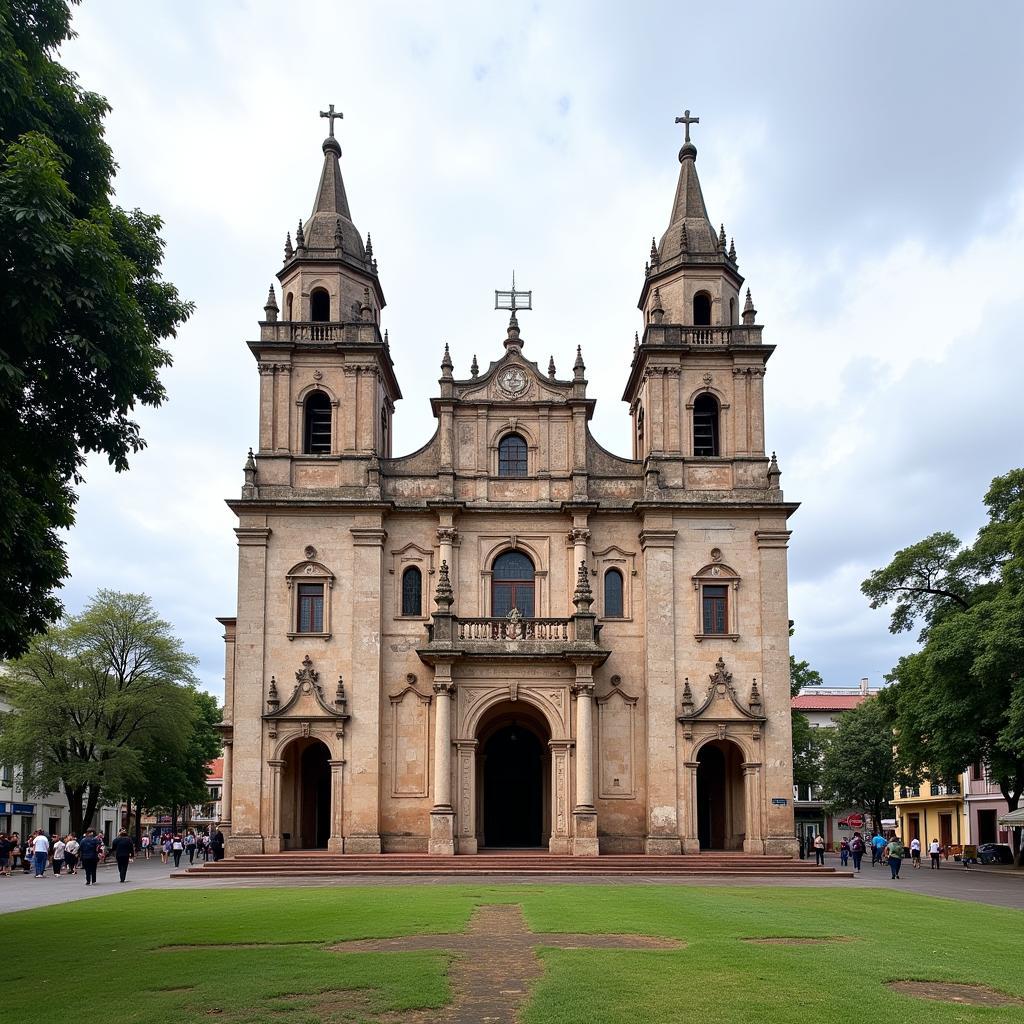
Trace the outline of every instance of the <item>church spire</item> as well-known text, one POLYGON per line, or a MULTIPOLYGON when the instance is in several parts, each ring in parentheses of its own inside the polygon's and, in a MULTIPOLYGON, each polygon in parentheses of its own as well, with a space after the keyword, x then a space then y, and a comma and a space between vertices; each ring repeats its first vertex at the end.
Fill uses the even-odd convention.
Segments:
POLYGON ((717 235, 709 219, 696 168, 697 149, 689 137, 689 126, 699 122, 698 118, 690 117, 688 109, 683 116, 675 120, 685 125, 686 135, 684 143, 679 152, 680 170, 668 228, 662 237, 658 252, 661 264, 683 254, 715 254, 718 250, 717 235))

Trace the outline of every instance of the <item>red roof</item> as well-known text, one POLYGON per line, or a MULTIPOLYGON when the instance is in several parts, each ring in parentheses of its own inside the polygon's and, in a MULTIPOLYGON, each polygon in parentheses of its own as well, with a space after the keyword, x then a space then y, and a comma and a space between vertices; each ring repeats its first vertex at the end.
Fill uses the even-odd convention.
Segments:
POLYGON ((208 774, 207 781, 223 780, 223 756, 210 761, 207 765, 208 774))
POLYGON ((848 695, 827 695, 805 694, 798 695, 792 698, 792 709, 800 711, 836 711, 849 710, 854 708, 867 699, 867 695, 857 693, 848 695))

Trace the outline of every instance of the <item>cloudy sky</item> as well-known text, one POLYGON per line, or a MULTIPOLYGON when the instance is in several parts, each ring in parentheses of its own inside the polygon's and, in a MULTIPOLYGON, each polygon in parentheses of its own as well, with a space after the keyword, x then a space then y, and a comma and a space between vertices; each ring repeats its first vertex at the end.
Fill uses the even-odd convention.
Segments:
POLYGON ((778 451, 786 497, 803 503, 791 522, 791 615, 798 623, 794 651, 820 669, 830 685, 878 684, 912 639, 888 635, 886 615, 868 610, 858 584, 897 549, 941 528, 969 537, 981 523, 981 497, 992 477, 1023 463, 1024 137, 1020 127, 1022 6, 1016 3, 416 3, 133 2, 86 0, 62 58, 113 105, 107 132, 119 163, 118 202, 164 216, 167 275, 198 308, 175 344, 166 406, 140 416, 150 446, 124 476, 92 462, 70 542, 72 571, 64 598, 74 611, 100 586, 148 591, 200 660, 204 686, 222 692, 222 647, 215 617, 235 610, 234 519, 222 499, 239 494, 245 450, 256 442, 257 370, 247 347, 281 258, 284 233, 310 211, 321 164, 322 110, 332 101, 345 115, 337 130, 354 221, 372 234, 388 304, 384 317, 404 394, 395 419, 395 453, 417 449, 434 429, 429 407, 444 341, 450 344, 458 375, 500 353, 505 319, 493 310, 493 289, 516 279, 534 291, 535 310, 521 317, 526 356, 567 371, 581 343, 598 408, 592 428, 602 445, 629 454, 628 412, 620 397, 640 319, 636 306, 651 238, 667 227, 682 134, 672 121, 686 106, 702 119, 692 132, 711 220, 726 222, 774 353, 766 380, 768 446, 778 451))

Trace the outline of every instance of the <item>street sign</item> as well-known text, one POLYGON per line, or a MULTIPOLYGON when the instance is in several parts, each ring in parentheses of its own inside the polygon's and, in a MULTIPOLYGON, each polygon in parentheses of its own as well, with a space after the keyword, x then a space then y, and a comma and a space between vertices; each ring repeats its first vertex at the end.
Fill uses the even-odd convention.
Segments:
POLYGON ((778 806, 785 806, 789 803, 787 798, 776 797, 772 799, 772 804, 778 806))

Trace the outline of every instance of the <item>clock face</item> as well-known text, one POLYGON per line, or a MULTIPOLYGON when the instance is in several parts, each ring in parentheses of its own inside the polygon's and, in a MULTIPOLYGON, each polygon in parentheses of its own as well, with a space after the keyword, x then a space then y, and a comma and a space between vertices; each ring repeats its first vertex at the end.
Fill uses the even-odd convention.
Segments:
POLYGON ((519 397, 527 390, 528 380, 524 371, 516 367, 510 367, 501 372, 498 378, 498 385, 503 392, 510 397, 519 397))

